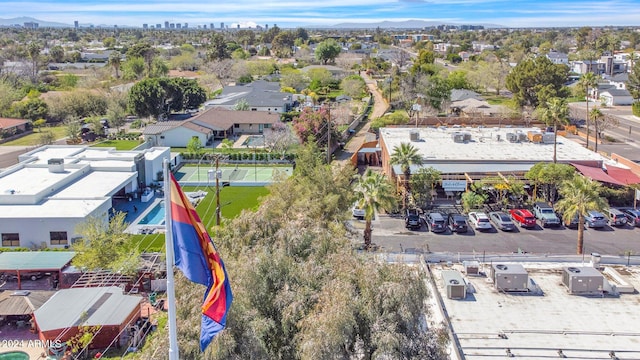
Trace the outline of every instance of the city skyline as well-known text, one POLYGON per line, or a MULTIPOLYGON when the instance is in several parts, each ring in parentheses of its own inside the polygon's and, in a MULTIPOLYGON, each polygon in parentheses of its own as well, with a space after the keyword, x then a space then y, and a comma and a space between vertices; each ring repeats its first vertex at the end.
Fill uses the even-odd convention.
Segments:
POLYGON ((317 26, 321 27, 347 23, 377 23, 383 21, 396 21, 417 20, 464 24, 491 24, 508 27, 556 27, 579 26, 629 26, 640 25, 640 0, 589 0, 578 2, 571 0, 558 1, 544 0, 394 0, 329 0, 317 3, 294 0, 265 2, 252 0, 238 0, 234 2, 221 4, 197 0, 188 0, 184 2, 143 0, 133 3, 120 0, 103 1, 87 0, 52 0, 8 1, 0 0, 0 6, 3 10, 2 18, 29 16, 43 21, 73 24, 76 20, 83 24, 106 25, 121 25, 141 27, 143 23, 156 24, 168 21, 172 23, 188 23, 190 27, 207 24, 224 22, 228 27, 235 27, 239 24, 244 28, 277 24, 284 28, 317 26))

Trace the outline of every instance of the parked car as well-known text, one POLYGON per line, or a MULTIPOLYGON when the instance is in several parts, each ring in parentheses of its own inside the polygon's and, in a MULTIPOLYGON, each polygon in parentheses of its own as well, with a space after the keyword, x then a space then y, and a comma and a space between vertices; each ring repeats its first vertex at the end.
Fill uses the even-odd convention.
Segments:
POLYGON ((464 233, 468 231, 467 222, 466 224, 466 219, 463 215, 454 213, 452 213, 448 215, 447 223, 449 228, 452 232, 460 233, 464 233))
POLYGON ((405 219, 405 226, 408 228, 414 229, 418 229, 421 227, 420 212, 418 209, 408 209, 406 210, 405 219))
POLYGON ((553 207, 543 202, 536 202, 533 207, 533 212, 535 216, 541 223, 542 227, 555 226, 560 226, 561 222, 554 210, 553 207))
POLYGON ((560 219, 561 218, 564 225, 569 228, 578 228, 579 221, 578 216, 577 214, 572 217, 569 221, 564 220, 564 216, 561 214, 559 214, 560 219))
POLYGON ((534 228, 536 225, 536 221, 535 217, 529 210, 525 209, 511 209, 510 212, 511 217, 515 223, 524 228, 534 228))
POLYGON ((492 226, 487 215, 485 213, 481 212, 470 212, 469 215, 469 224, 475 228, 473 229, 480 230, 488 230, 492 229, 492 226))
POLYGON ((489 212, 489 218, 497 228, 503 231, 511 231, 515 230, 515 225, 511 220, 510 216, 503 212, 489 212))
POLYGON ((442 214, 434 212, 435 213, 428 213, 425 219, 429 231, 431 231, 435 233, 439 232, 443 232, 446 231, 446 221, 442 214))
POLYGON ((606 214, 608 218, 608 224, 611 226, 625 226, 627 223, 627 218, 623 212, 617 209, 613 208, 609 208, 606 212, 606 214))
MULTIPOLYGON (((42 278, 45 274, 41 272, 33 271, 21 271, 20 274, 21 279, 29 279, 33 281, 42 278)), ((17 281, 17 273, 13 272, 7 272, 9 273, 4 273, 3 276, 6 280, 11 281, 17 281)))
POLYGON ((365 211, 363 208, 359 208, 357 204, 354 204, 352 210, 352 216, 358 219, 363 219, 365 216, 365 211))
POLYGON ((640 210, 636 209, 627 209, 623 211, 624 215, 627 217, 628 223, 632 226, 640 226, 640 210))
POLYGON ((587 215, 585 215, 585 223, 588 227, 593 228, 601 228, 606 226, 607 224, 607 220, 603 214, 597 211, 587 211, 587 215))

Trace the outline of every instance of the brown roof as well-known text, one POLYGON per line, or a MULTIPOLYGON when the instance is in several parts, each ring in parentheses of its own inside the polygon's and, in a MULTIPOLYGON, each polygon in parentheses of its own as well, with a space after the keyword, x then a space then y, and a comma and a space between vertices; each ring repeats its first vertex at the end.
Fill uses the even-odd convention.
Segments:
POLYGON ((212 131, 209 128, 202 126, 192 122, 187 121, 181 126, 204 134, 208 134, 212 131))
POLYGON ((237 111, 214 107, 203 112, 189 120, 196 123, 200 122, 207 125, 213 126, 217 128, 225 130, 230 128, 235 124, 273 124, 279 122, 280 114, 261 111, 237 111))
POLYGON ((29 315, 42 306, 56 291, 38 291, 28 290, 14 291, 6 290, 0 293, 0 316, 19 315, 29 315))
POLYGON ((25 124, 29 122, 30 121, 22 119, 4 118, 0 118, 0 129, 4 129, 16 127, 25 124))

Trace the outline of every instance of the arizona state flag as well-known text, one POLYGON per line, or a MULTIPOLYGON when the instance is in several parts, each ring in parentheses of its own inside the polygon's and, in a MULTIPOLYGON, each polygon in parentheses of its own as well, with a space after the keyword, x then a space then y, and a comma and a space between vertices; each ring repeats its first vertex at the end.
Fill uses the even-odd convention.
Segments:
POLYGON ((171 223, 173 234, 173 240, 175 256, 175 264, 190 281, 207 286, 202 307, 201 335, 200 340, 201 350, 204 351, 216 334, 225 328, 226 322, 226 316, 232 302, 232 293, 224 264, 193 206, 182 190, 172 173, 170 177, 171 213, 171 223))

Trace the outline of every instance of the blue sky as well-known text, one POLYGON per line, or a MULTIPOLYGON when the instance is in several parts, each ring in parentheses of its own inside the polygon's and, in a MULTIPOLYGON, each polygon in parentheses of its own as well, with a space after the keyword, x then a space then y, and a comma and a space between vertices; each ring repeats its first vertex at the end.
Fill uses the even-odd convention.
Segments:
POLYGON ((9 1, 0 0, 0 18, 29 16, 44 20, 73 24, 74 19, 84 23, 139 26, 144 23, 155 24, 164 22, 187 23, 192 27, 196 25, 214 23, 217 29, 221 21, 230 26, 275 24, 283 28, 302 26, 329 26, 346 22, 368 23, 381 21, 428 20, 462 23, 490 23, 510 27, 544 27, 626 25, 640 25, 640 0, 438 0, 279 0, 271 1, 249 0, 234 0, 228 1, 208 0, 47 0, 9 1))

